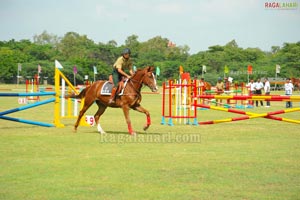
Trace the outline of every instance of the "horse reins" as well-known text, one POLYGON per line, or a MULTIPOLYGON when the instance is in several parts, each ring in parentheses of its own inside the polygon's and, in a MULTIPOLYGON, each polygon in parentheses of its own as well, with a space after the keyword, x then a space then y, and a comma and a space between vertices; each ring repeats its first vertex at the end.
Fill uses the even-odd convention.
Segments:
MULTIPOLYGON (((140 88, 142 88, 143 83, 142 83, 144 79, 145 74, 145 72, 142 76, 141 80, 139 81, 132 79, 130 79, 128 80, 132 86, 132 87, 136 93, 137 94, 137 98, 140 97, 141 97, 140 90, 140 88), (138 82, 138 87, 137 89, 133 83, 134 82, 138 82)), ((128 94, 124 94, 122 95, 127 95, 127 96, 131 95, 130 93, 128 94)))

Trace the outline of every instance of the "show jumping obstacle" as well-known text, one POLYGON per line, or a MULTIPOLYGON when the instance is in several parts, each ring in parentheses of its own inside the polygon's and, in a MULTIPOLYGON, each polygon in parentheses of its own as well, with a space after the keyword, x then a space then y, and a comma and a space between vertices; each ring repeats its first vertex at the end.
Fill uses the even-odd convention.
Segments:
MULTIPOLYGON (((69 118, 77 118, 78 114, 78 100, 73 100, 73 106, 74 110, 72 115, 72 99, 68 99, 67 102, 67 113, 65 112, 66 110, 65 106, 66 102, 65 98, 66 94, 66 90, 68 94, 79 94, 79 92, 58 68, 55 68, 55 78, 54 76, 55 82, 55 86, 54 86, 56 94, 55 95, 54 116, 54 123, 55 127, 64 127, 64 126, 61 122, 62 119, 69 118), (68 87, 68 91, 66 88, 66 83, 68 87)), ((85 121, 85 117, 84 117, 80 120, 79 124, 82 126, 89 126, 85 121)), ((81 107, 82 107, 84 100, 84 98, 81 102, 81 107)))
MULTIPOLYGON (((33 79, 26 79, 25 83, 26 87, 26 93, 40 92, 39 91, 39 86, 38 75, 35 75, 33 79)), ((30 101, 38 101, 40 100, 40 96, 36 96, 28 95, 30 96, 26 96, 27 102, 30 101)))
MULTIPOLYGON (((0 119, 2 119, 12 121, 29 124, 47 127, 54 127, 54 124, 52 124, 41 122, 23 119, 19 118, 15 118, 6 116, 5 115, 20 111, 32 108, 46 104, 50 103, 55 102, 55 98, 51 98, 46 100, 40 101, 30 104, 16 108, 0 112, 0 119)), ((24 96, 22 97, 33 96, 39 96, 37 97, 44 96, 48 96, 55 95, 55 92, 45 92, 43 93, 0 93, 0 96, 9 97, 24 96)))
POLYGON ((226 108, 204 104, 204 102, 211 102, 212 99, 217 100, 229 100, 245 102, 261 100, 264 101, 293 101, 300 102, 300 96, 296 96, 268 95, 270 96, 263 95, 257 96, 259 95, 208 95, 203 92, 199 92, 199 86, 195 80, 191 81, 173 81, 169 80, 167 84, 163 82, 162 107, 162 119, 161 124, 166 124, 165 120, 168 118, 168 125, 172 126, 174 125, 173 120, 176 119, 180 123, 182 122, 177 119, 188 119, 183 124, 203 125, 208 124, 212 124, 236 121, 258 118, 264 118, 281 121, 300 124, 300 120, 289 119, 287 118, 273 116, 275 115, 287 113, 300 111, 300 108, 293 108, 263 113, 246 112, 246 111, 230 108, 226 108), (220 111, 241 114, 245 116, 223 119, 198 122, 197 110, 200 108, 205 109, 210 109, 220 111), (190 123, 189 119, 193 119, 193 123, 190 123))
MULTIPOLYGON (((0 119, 35 125, 47 127, 64 127, 64 124, 61 123, 61 119, 66 118, 72 118, 70 117, 76 118, 78 114, 77 104, 77 100, 74 100, 74 110, 72 115, 71 111, 72 105, 72 100, 67 100, 67 116, 65 113, 65 97, 64 99, 66 88, 66 82, 68 87, 68 92, 71 93, 80 94, 76 89, 58 68, 55 68, 55 92, 49 92, 17 93, 0 93, 0 97, 36 97, 47 96, 53 96, 55 97, 44 100, 35 102, 34 103, 19 107, 0 112, 0 119), (47 104, 54 102, 54 122, 53 124, 24 119, 5 116, 5 115, 29 109, 47 104), (62 86, 59 85, 61 81, 62 86)), ((85 121, 85 117, 80 121, 80 125, 89 125, 85 121)))
POLYGON ((175 81, 169 80, 168 85, 164 82, 162 86, 163 86, 162 103, 162 120, 161 124, 166 124, 165 119, 165 118, 169 118, 168 123, 168 125, 173 126, 173 119, 177 119, 178 122, 184 121, 185 124, 191 124, 190 120, 194 120, 193 124, 197 126, 197 111, 196 109, 192 109, 191 104, 192 99, 191 96, 192 89, 195 88, 194 89, 193 93, 197 92, 196 86, 194 85, 189 81, 189 83, 188 84, 186 80, 183 81, 179 80, 180 81, 175 81), (167 94, 167 99, 166 97, 167 94))
POLYGON ((214 120, 202 122, 198 122, 200 125, 213 124, 228 122, 244 120, 257 118, 261 118, 261 117, 275 120, 288 122, 300 124, 300 120, 296 120, 285 118, 272 116, 274 115, 287 113, 292 112, 300 111, 300 108, 294 108, 283 110, 276 111, 258 114, 259 113, 247 112, 243 111, 234 109, 226 108, 201 104, 198 104, 195 106, 200 107, 215 110, 227 112, 246 115, 245 116, 239 117, 222 119, 218 120, 214 120))

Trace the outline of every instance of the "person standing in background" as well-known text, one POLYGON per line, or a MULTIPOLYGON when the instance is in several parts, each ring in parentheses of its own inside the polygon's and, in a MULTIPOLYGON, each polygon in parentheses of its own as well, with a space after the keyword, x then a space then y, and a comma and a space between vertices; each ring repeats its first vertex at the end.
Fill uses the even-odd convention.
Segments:
MULTIPOLYGON (((259 80, 261 79, 257 79, 257 82, 255 84, 255 94, 257 95, 261 95, 262 94, 262 90, 264 87, 263 83, 259 80)), ((263 101, 260 101, 261 106, 263 106, 263 101)), ((256 107, 258 107, 258 101, 256 101, 256 107)))
MULTIPOLYGON (((285 95, 291 96, 293 91, 293 84, 291 83, 291 79, 289 78, 288 77, 284 86, 285 90, 285 95)), ((286 104, 286 108, 292 108, 292 103, 291 101, 287 101, 286 104)))
MULTIPOLYGON (((265 85, 264 83, 264 89, 265 95, 270 95, 270 83, 267 77, 266 79, 265 77, 264 81, 265 85)), ((267 100, 266 103, 266 107, 270 107, 270 101, 267 100)))

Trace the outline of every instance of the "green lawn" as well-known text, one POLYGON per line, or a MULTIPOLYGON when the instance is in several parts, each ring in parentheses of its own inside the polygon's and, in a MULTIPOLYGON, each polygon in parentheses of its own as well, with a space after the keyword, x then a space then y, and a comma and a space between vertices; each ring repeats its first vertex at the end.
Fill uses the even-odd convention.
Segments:
MULTIPOLYGON (((0 199, 117 199, 239 199, 300 199, 300 136, 299 129, 300 125, 264 119, 256 119, 212 125, 193 126, 176 124, 172 127, 160 124, 161 120, 161 95, 144 94, 142 105, 150 111, 152 119, 152 125, 147 132, 141 131, 147 117, 131 110, 131 117, 134 129, 139 133, 134 139, 127 134, 127 128, 121 109, 107 109, 101 120, 101 124, 107 134, 102 136, 98 134, 95 127, 79 127, 77 134, 72 131, 75 119, 63 120, 66 128, 47 128, 0 120, 0 199)), ((48 104, 43 106, 9 115, 8 116, 39 120, 51 123, 53 119, 53 104, 48 104)), ((198 111, 199 121, 227 118, 240 115, 215 111, 198 111)), ((0 111, 18 106, 16 98, 0 98, 0 111)), ((271 109, 262 107, 246 110, 261 113, 276 110, 284 109, 284 102, 272 103, 271 109)), ((300 120, 299 112, 286 114, 282 116, 300 120)), ((92 115, 96 110, 96 104, 87 112, 92 115)))

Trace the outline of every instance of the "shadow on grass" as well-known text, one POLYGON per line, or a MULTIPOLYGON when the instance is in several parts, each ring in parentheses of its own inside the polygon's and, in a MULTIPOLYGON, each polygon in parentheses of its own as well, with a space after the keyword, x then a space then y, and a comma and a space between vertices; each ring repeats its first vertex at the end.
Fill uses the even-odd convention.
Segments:
MULTIPOLYGON (((143 131, 142 132, 136 131, 136 134, 139 135, 164 135, 161 133, 155 133, 143 131)), ((115 135, 119 134, 128 135, 130 134, 128 132, 114 131, 107 131, 106 134, 117 134, 115 135)))
MULTIPOLYGON (((104 134, 102 135, 109 135, 107 134, 120 135, 131 135, 127 132, 123 131, 106 131, 106 133, 104 134)), ((139 135, 163 135, 163 133, 156 133, 150 132, 140 131, 142 132, 136 131, 136 134, 139 135)), ((101 135, 98 131, 92 130, 84 133, 97 133, 101 135)))

